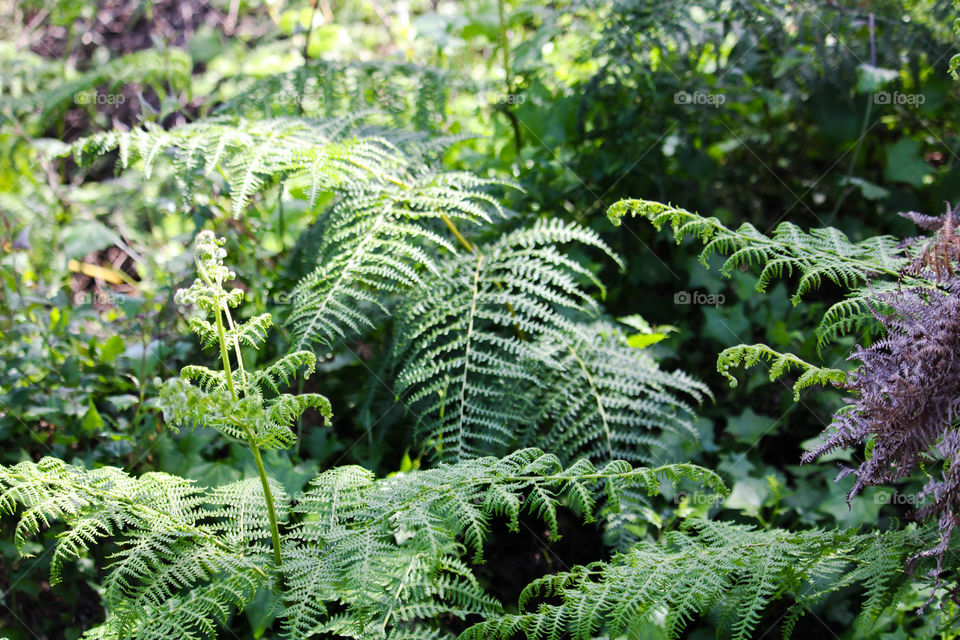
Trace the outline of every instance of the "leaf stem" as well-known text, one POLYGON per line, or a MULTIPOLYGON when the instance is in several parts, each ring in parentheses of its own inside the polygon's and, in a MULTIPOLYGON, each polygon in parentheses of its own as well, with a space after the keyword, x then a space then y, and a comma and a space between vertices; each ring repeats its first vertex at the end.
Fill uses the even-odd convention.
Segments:
MULTIPOLYGON (((279 574, 282 561, 279 532, 275 506, 269 481, 259 448, 253 434, 248 425, 244 421, 243 426, 251 451, 253 455, 264 494, 267 508, 272 540, 274 561, 276 570, 279 574)), ((225 314, 232 325, 228 310, 224 302, 218 302, 215 313, 221 356, 228 388, 235 401, 239 399, 233 380, 226 340, 223 318, 221 313, 225 314)), ((242 372, 242 361, 237 364, 242 372)), ((237 355, 240 359, 239 349, 237 355)))

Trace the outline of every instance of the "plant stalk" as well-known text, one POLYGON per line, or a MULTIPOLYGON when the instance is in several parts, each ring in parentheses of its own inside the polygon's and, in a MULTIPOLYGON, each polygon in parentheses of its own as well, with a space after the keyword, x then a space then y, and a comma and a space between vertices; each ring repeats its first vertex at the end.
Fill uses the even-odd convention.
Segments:
MULTIPOLYGON (((244 422, 243 426, 252 453, 255 461, 266 502, 271 533, 275 568, 279 574, 282 561, 279 531, 274 501, 268 478, 259 448, 248 426, 244 422)), ((221 356, 228 388, 235 401, 239 399, 233 380, 221 311, 229 314, 227 310, 218 308, 215 313, 221 356)))

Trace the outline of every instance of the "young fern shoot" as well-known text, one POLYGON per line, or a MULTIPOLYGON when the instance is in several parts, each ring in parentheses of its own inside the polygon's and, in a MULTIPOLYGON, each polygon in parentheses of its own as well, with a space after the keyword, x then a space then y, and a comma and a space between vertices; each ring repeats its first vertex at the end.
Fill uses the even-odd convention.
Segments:
MULTIPOLYGON (((191 380, 196 381, 210 400, 214 399, 216 392, 229 394, 225 404, 216 401, 223 410, 213 422, 220 422, 220 430, 230 436, 239 437, 247 442, 254 458, 267 507, 275 565, 278 570, 282 562, 279 526, 270 484, 260 449, 267 446, 290 446, 294 436, 284 423, 298 417, 308 406, 320 410, 326 421, 332 416, 330 402, 320 394, 279 395, 264 408, 260 385, 278 392, 277 381, 285 382, 302 366, 307 377, 315 368, 315 355, 306 351, 292 353, 265 370, 248 375, 243 362, 241 342, 255 347, 264 340, 266 331, 272 323, 271 314, 262 314, 242 323, 235 323, 230 310, 242 302, 245 293, 237 288, 226 290, 225 284, 236 276, 223 262, 226 252, 222 247, 224 241, 205 229, 196 238, 195 261, 199 277, 189 288, 179 290, 175 298, 178 304, 194 304, 213 317, 213 323, 201 318, 191 318, 190 326, 206 346, 218 345, 223 371, 214 371, 202 366, 187 366, 181 372, 180 390, 184 391, 191 380), (235 371, 231 362, 231 350, 235 361, 235 371)), ((165 403, 174 408, 172 424, 182 423, 198 418, 210 425, 208 417, 183 408, 207 405, 194 395, 194 403, 165 403)))

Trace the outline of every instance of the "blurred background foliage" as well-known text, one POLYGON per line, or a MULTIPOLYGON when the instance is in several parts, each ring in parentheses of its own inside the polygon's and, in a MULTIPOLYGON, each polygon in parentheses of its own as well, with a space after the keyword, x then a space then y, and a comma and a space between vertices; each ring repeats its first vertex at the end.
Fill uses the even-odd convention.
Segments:
MULTIPOLYGON (((702 408, 699 444, 677 440, 672 455, 719 470, 734 490, 725 503, 711 507, 679 500, 664 509, 665 519, 709 509, 731 519, 787 527, 881 525, 903 515, 908 507, 870 493, 847 507, 845 481, 834 483, 830 464, 799 466, 799 457, 840 404, 839 393, 808 392, 794 405, 789 380, 770 386, 761 370, 733 390, 715 372, 715 353, 732 344, 757 342, 840 367, 858 335, 821 348, 809 327, 840 294, 829 286, 795 306, 782 283, 762 297, 754 291, 757 276, 745 271, 728 280, 696 263, 694 251, 636 222, 614 230, 604 216, 607 206, 626 196, 668 201, 736 225, 747 220, 766 232, 785 219, 804 227, 834 225, 856 240, 877 234, 912 235, 901 210, 937 214, 960 198, 960 102, 947 66, 958 49, 951 4, 943 0, 856 2, 577 0, 245 1, 0 1, 0 394, 0 463, 50 454, 75 462, 178 473, 212 484, 251 474, 244 451, 196 432, 170 435, 153 403, 156 381, 203 357, 178 324, 171 293, 193 277, 188 243, 197 229, 210 224, 226 237, 250 315, 269 309, 282 316, 289 289, 310 268, 324 196, 311 208, 304 193, 280 183, 253 200, 242 217, 232 217, 229 184, 217 174, 186 203, 162 162, 148 182, 136 169, 117 175, 112 157, 81 170, 66 154, 70 143, 92 133, 147 124, 166 128, 218 113, 356 117, 368 131, 405 129, 412 140, 436 135, 435 163, 514 181, 523 189, 505 193, 513 215, 500 229, 550 215, 589 225, 626 259, 626 269, 598 263, 612 315, 645 317, 658 341, 645 349, 706 381, 717 399, 702 408), (682 292, 718 295, 715 305, 682 304, 682 292)), ((354 461, 386 474, 418 467, 400 405, 385 409, 369 400, 389 331, 384 325, 328 354, 318 368, 324 393, 335 401, 335 425, 300 424, 301 442, 293 458, 276 455, 268 463, 294 492, 316 470, 354 461)), ((12 640, 32 637, 9 618, 10 611, 46 638, 72 638, 99 613, 92 561, 70 570, 67 587, 48 592, 42 562, 22 563, 9 543, 0 548, 0 627, 12 640)), ((487 570, 492 580, 517 557, 537 556, 525 575, 506 580, 504 591, 571 562, 595 539, 545 543, 504 537, 487 570)), ((919 589, 916 601, 888 614, 892 637, 922 637, 948 613, 911 614, 926 595, 919 589)), ((841 636, 853 610, 842 598, 816 615, 841 636)), ((280 326, 265 349, 245 357, 268 360, 286 350, 288 336, 280 326)), ((270 622, 249 617, 234 623, 238 633, 262 637, 270 622)))

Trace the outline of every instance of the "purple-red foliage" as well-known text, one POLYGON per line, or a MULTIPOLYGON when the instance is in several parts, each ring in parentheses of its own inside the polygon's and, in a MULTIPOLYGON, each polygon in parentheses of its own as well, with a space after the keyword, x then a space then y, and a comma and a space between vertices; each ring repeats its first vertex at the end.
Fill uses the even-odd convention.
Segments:
POLYGON ((940 544, 915 556, 914 563, 922 557, 935 557, 938 565, 930 574, 940 582, 944 557, 954 530, 960 522, 960 433, 956 424, 960 405, 960 274, 955 272, 960 236, 955 233, 956 216, 950 211, 938 219, 927 216, 915 222, 928 229, 941 231, 938 238, 928 243, 907 271, 935 283, 935 287, 905 286, 896 291, 878 294, 876 300, 893 312, 873 314, 885 329, 885 338, 867 347, 858 347, 850 357, 862 363, 843 386, 855 395, 849 406, 835 415, 822 445, 802 457, 807 463, 830 451, 873 443, 866 460, 854 468, 845 468, 837 478, 852 474, 857 478, 848 496, 848 502, 866 486, 888 485, 910 475, 921 466, 928 474, 928 481, 916 497, 919 505, 912 514, 920 520, 938 519, 941 538, 940 544))

